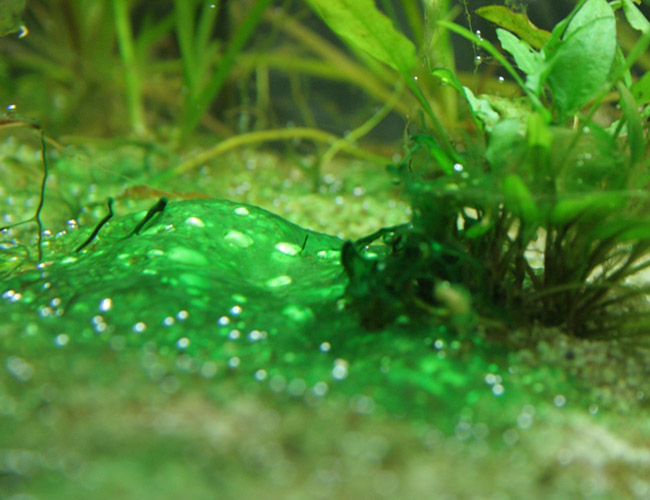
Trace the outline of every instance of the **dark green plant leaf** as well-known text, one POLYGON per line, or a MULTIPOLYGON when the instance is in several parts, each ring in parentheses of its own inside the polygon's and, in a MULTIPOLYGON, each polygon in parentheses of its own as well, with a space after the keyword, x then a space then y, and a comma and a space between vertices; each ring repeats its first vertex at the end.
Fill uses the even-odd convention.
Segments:
POLYGON ((541 49, 546 43, 550 37, 550 32, 538 28, 532 23, 524 13, 515 12, 504 6, 495 5, 478 8, 475 12, 482 17, 492 22, 498 26, 510 32, 515 34, 521 39, 525 41, 531 46, 537 49, 541 49))
POLYGON ((608 214, 623 208, 627 200, 627 196, 623 193, 617 192, 594 192, 590 193, 582 193, 577 196, 559 201, 552 210, 550 216, 550 222, 558 226, 563 226, 573 222, 580 217, 591 216, 598 216, 604 214, 608 214))
POLYGON ((22 20, 22 12, 25 7, 25 0, 0 0, 0 36, 3 36, 20 31, 23 23, 22 20))
POLYGON ((512 174, 505 177, 503 181, 503 189, 506 201, 506 206, 509 206, 510 210, 519 217, 523 223, 527 225, 529 229, 535 229, 540 220, 540 212, 534 199, 529 189, 521 178, 517 175, 512 174))
POLYGON ((616 49, 616 23, 613 10, 606 0, 588 0, 573 17, 555 51, 549 58, 552 68, 547 80, 556 105, 562 118, 578 110, 597 94, 607 79, 613 62, 616 49))
POLYGON ((639 80, 634 83, 631 89, 632 94, 634 97, 637 105, 642 105, 646 104, 650 102, 650 72, 643 75, 639 80))
POLYGON ((415 48, 411 41, 395 29, 391 20, 377 9, 374 0, 306 0, 310 5, 329 27, 348 44, 369 54, 406 76, 410 74, 418 62, 415 48))

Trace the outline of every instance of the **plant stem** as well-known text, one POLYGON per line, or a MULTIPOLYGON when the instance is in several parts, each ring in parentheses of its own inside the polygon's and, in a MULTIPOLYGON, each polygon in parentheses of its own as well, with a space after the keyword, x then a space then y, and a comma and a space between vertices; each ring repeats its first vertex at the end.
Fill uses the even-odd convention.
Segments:
POLYGON ((129 16, 129 0, 112 0, 114 15, 114 19, 119 48, 124 67, 125 73, 126 93, 130 122, 132 130, 136 136, 144 136, 147 132, 144 115, 144 111, 137 61, 135 55, 135 51, 133 38, 129 16))
MULTIPOLYGON (((155 177, 151 182, 158 182, 165 181, 195 169, 216 157, 228 151, 242 146, 259 143, 295 139, 306 139, 319 142, 334 143, 341 140, 338 136, 316 129, 306 128, 282 129, 258 131, 234 136, 222 141, 215 146, 196 155, 155 177)), ((384 165, 389 161, 386 157, 370 153, 350 145, 343 145, 341 149, 356 156, 384 165)))
POLYGON ((184 125, 183 135, 186 136, 194 130, 198 124, 202 116, 208 109, 210 105, 223 86, 234 63, 237 56, 241 51, 253 32, 260 22, 264 12, 272 0, 257 0, 253 6, 230 42, 223 56, 219 62, 219 66, 212 76, 207 86, 200 95, 191 100, 186 111, 186 119, 184 125))

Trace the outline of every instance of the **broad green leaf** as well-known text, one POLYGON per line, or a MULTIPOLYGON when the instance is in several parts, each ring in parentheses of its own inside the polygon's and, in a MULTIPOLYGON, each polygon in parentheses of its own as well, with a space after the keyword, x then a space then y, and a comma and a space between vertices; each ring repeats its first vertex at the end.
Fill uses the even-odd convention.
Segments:
POLYGON ((544 46, 550 37, 550 32, 538 28, 532 23, 524 13, 515 12, 504 6, 495 5, 478 8, 475 12, 482 17, 492 22, 498 26, 510 32, 515 34, 521 39, 525 41, 531 46, 539 50, 544 46))
POLYGON ((507 31, 502 29, 497 29, 497 35, 501 44, 503 49, 512 55, 518 68, 527 74, 531 74, 537 72, 544 61, 543 56, 531 48, 529 44, 507 31))
POLYGON ((650 29, 650 23, 640 10, 635 6, 633 0, 622 0, 622 4, 625 16, 627 20, 631 27, 643 33, 647 33, 650 29))
POLYGON ((534 199, 530 191, 522 179, 518 175, 510 174, 503 181, 503 189, 507 205, 510 205, 510 209, 521 218, 522 222, 534 226, 540 221, 540 212, 534 199))
POLYGON ((551 57, 552 68, 547 80, 556 105, 562 118, 578 110, 597 94, 607 79, 616 52, 616 24, 613 10, 606 0, 587 0, 569 23, 560 43, 551 57))
POLYGON ((408 76, 418 63, 415 47, 408 38, 396 30, 389 18, 379 11, 376 6, 374 0, 307 0, 308 3, 330 28, 347 43, 354 47, 362 50, 406 76, 408 76))
POLYGON ((0 36, 4 36, 21 30, 22 20, 22 12, 25 7, 25 0, 0 0, 0 36))

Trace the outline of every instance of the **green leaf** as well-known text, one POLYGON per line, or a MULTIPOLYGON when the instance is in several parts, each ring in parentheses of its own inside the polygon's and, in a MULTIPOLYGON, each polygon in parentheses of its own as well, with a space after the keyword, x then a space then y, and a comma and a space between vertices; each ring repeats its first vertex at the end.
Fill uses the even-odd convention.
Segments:
POLYGON ((627 199, 625 194, 617 192, 594 192, 581 194, 577 196, 559 201, 554 207, 550 215, 550 221, 557 226, 562 226, 573 222, 580 217, 591 216, 591 217, 609 214, 624 207, 627 199))
POLYGON ((623 117, 626 121, 627 127, 627 140, 630 150, 630 163, 633 165, 644 157, 646 146, 646 142, 644 138, 643 123, 632 93, 620 81, 617 86, 621 99, 620 103, 622 111, 623 117))
POLYGON ((548 125, 543 117, 538 113, 531 113, 527 122, 527 143, 530 148, 534 148, 538 147, 546 150, 550 150, 553 140, 553 136, 549 129, 548 125))
POLYGON ((542 55, 531 48, 525 41, 521 40, 511 33, 502 29, 497 29, 497 35, 501 44, 503 49, 512 55, 518 68, 527 74, 532 74, 538 71, 544 60, 542 55))
POLYGON ((452 175, 455 173, 454 166, 458 161, 451 155, 450 152, 441 147, 434 139, 425 135, 420 135, 413 138, 425 146, 430 154, 438 164, 445 174, 452 175))
POLYGON ((389 18, 379 11, 376 6, 374 0, 306 0, 310 5, 329 27, 348 44, 364 51, 408 77, 418 63, 415 47, 409 39, 396 30, 389 18))
MULTIPOLYGON (((469 101, 465 92, 465 88, 455 74, 451 70, 444 68, 437 68, 432 71, 431 75, 440 79, 443 84, 452 86, 463 98, 469 105, 469 101)), ((483 130, 483 125, 479 118, 474 111, 471 105, 469 107, 470 113, 475 124, 479 130, 483 130)))
POLYGON ((532 23, 524 13, 515 12, 504 6, 493 5, 479 8, 474 11, 482 17, 492 22, 498 26, 515 34, 521 39, 525 41, 531 46, 537 49, 541 49, 546 43, 550 37, 550 32, 538 28, 532 23))
POLYGON ((0 0, 0 36, 4 36, 21 30, 22 20, 22 12, 25 7, 25 0, 0 0))
POLYGON ((646 104, 650 102, 650 72, 647 72, 638 80, 632 85, 631 91, 634 97, 637 104, 642 105, 646 104))
POLYGON ((613 10, 606 0, 587 0, 569 23, 561 41, 550 58, 552 68, 547 80, 556 105, 562 118, 578 110, 597 94, 606 81, 612 65, 616 49, 616 24, 613 10))
POLYGON ((520 217, 523 223, 534 226, 540 221, 540 212, 534 199, 530 191, 524 182, 519 176, 513 174, 507 176, 503 182, 503 189, 506 201, 506 205, 509 205, 511 210, 520 217))
POLYGON ((486 131, 490 132, 492 129, 501 119, 500 115, 493 109, 489 101, 483 97, 476 97, 469 87, 463 87, 465 96, 473 113, 485 126, 486 131))
POLYGON ((487 160, 494 169, 502 167, 507 159, 515 159, 521 151, 524 145, 524 141, 521 124, 518 119, 506 119, 497 124, 492 130, 490 136, 489 144, 485 154, 487 160))
POLYGON ((632 0, 622 0, 622 4, 625 16, 627 20, 631 27, 643 33, 647 33, 650 29, 650 23, 640 10, 635 6, 632 0))
POLYGON ((530 88, 522 79, 515 68, 493 44, 483 38, 477 37, 475 34, 463 27, 453 23, 442 20, 437 24, 447 29, 462 36, 487 52, 511 75, 514 80, 523 90, 534 108, 544 116, 550 115, 549 111, 545 108, 539 99, 538 95, 532 92, 530 88))

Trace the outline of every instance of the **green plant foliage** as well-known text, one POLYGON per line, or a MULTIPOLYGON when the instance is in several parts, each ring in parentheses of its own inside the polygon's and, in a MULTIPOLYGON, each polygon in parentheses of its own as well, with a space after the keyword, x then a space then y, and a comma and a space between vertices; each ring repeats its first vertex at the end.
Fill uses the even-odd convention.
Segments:
POLYGON ((552 68, 548 76, 548 83, 561 116, 566 116, 578 110, 596 95, 606 81, 612 65, 616 49, 616 29, 614 13, 609 4, 604 0, 590 0, 579 10, 568 25, 555 51, 546 54, 546 59, 552 68))
MULTIPOLYGON (((365 266, 355 262, 364 258, 363 245, 355 247, 360 254, 350 252, 344 262, 355 288, 349 299, 362 317, 383 321, 391 314, 389 295, 400 305, 399 314, 415 309, 426 316, 441 318, 442 309, 453 317, 452 308, 434 292, 444 283, 471 292, 473 306, 484 316, 541 322, 548 325, 563 325, 577 335, 596 336, 647 331, 648 314, 645 310, 628 317, 616 308, 629 299, 646 293, 648 287, 629 285, 628 278, 649 266, 650 231, 648 177, 642 173, 649 167, 648 122, 643 117, 648 105, 647 76, 634 83, 627 72, 642 49, 640 44, 626 57, 619 51, 617 67, 616 23, 612 7, 604 0, 586 0, 555 28, 542 47, 533 47, 510 30, 498 29, 497 34, 503 48, 512 56, 517 69, 528 76, 526 82, 519 81, 526 97, 512 98, 475 94, 446 69, 436 69, 433 74, 453 87, 466 104, 473 121, 480 123, 474 134, 463 137, 463 146, 450 150, 426 134, 413 135, 407 157, 397 168, 414 203, 413 225, 401 231, 398 244, 365 266), (619 95, 620 118, 604 126, 590 119, 606 90, 614 87, 619 95), (594 99, 596 104, 577 126, 566 126, 567 120, 594 99), (361 293, 360 274, 372 281, 376 296, 361 293)), ((493 46, 465 29, 445 22, 445 26, 498 55, 493 46)))
POLYGON ((25 0, 0 0, 0 36, 4 36, 16 32, 20 31, 22 23, 22 13, 25 7, 25 0))
POLYGON ((415 47, 405 36, 395 29, 391 21, 376 8, 374 0, 308 0, 308 2, 327 24, 347 43, 356 48, 366 52, 404 75, 409 75, 418 63, 415 47))
POLYGON ((536 49, 541 49, 551 37, 549 32, 538 28, 529 20, 525 13, 514 11, 504 6, 492 5, 479 8, 474 11, 480 16, 513 33, 536 49))
POLYGON ((622 4, 625 16, 627 20, 631 27, 643 33, 647 33, 650 29, 650 23, 640 11, 636 6, 632 0, 622 0, 622 4))

